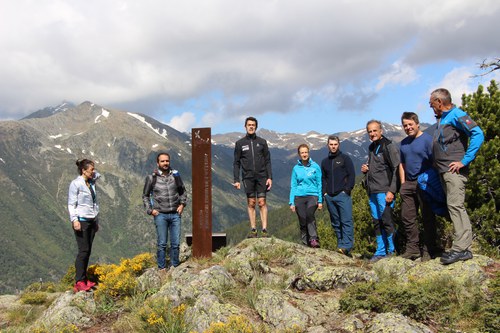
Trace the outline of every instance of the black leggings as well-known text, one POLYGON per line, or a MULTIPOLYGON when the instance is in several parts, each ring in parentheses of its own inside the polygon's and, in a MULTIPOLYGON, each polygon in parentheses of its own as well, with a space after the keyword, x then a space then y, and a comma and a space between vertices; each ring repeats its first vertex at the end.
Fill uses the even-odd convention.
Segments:
POLYGON ((91 253, 92 245, 95 235, 97 227, 97 220, 91 222, 87 221, 81 221, 81 230, 77 231, 74 230, 74 232, 78 247, 78 253, 76 257, 75 264, 75 282, 88 280, 86 274, 89 260, 91 253))
POLYGON ((318 196, 301 196, 299 197, 295 197, 294 201, 295 209, 297 215, 299 219, 299 222, 301 234, 301 239, 303 244, 308 245, 310 240, 314 239, 318 239, 315 217, 315 212, 318 206, 318 196))

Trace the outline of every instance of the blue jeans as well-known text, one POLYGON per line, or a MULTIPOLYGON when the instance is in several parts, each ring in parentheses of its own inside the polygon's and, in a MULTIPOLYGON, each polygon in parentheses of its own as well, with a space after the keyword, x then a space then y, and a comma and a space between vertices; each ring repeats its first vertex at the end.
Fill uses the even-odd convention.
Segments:
POLYGON ((330 216, 331 223, 337 238, 338 248, 345 249, 349 251, 354 247, 354 228, 352 214, 352 198, 343 191, 335 196, 325 195, 325 200, 330 216))
POLYGON ((181 216, 177 213, 161 213, 154 217, 157 233, 157 260, 158 268, 161 269, 166 268, 166 253, 168 233, 170 232, 170 265, 175 267, 180 264, 179 257, 180 240, 181 222, 181 216))

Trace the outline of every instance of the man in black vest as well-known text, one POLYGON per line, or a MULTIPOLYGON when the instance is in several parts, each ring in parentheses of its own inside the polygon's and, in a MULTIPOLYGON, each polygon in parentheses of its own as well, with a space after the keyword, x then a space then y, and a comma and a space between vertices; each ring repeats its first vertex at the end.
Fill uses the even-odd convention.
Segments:
POLYGON ((179 257, 181 226, 181 215, 187 203, 187 194, 181 178, 177 170, 170 169, 170 155, 167 153, 159 153, 157 156, 157 169, 150 175, 146 177, 142 196, 144 205, 147 214, 153 216, 157 232, 157 259, 158 269, 163 272, 166 268, 166 255, 167 239, 170 232, 170 265, 175 267, 180 264, 179 257))
POLYGON ((394 231, 394 225, 392 214, 397 190, 398 176, 398 171, 400 160, 398 147, 382 135, 383 133, 381 122, 377 120, 370 120, 366 127, 369 137, 372 142, 369 147, 369 153, 368 164, 363 164, 361 168, 362 172, 367 175, 367 187, 369 198, 369 202, 374 224, 376 236, 377 248, 371 261, 374 262, 384 258, 388 255, 395 255, 395 248, 393 239, 394 231))

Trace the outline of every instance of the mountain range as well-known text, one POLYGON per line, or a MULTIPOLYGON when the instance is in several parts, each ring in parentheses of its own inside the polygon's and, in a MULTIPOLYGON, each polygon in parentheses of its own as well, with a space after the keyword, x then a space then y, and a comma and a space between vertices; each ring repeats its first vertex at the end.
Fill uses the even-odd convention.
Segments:
MULTIPOLYGON (((78 175, 75 161, 80 158, 93 159, 102 177, 96 186, 101 208, 100 218, 101 229, 94 244, 92 261, 115 262, 124 257, 131 257, 143 251, 155 252, 156 234, 151 217, 144 213, 141 197, 145 176, 156 167, 156 153, 167 150, 171 155, 172 167, 180 171, 190 194, 191 190, 191 134, 180 132, 148 116, 136 113, 111 109, 88 102, 77 105, 65 102, 58 106, 45 108, 17 121, 0 121, 0 244, 0 293, 12 292, 32 281, 58 279, 73 264, 76 246, 68 218, 66 202, 69 183, 78 175)), ((234 142, 242 136, 243 132, 212 135, 213 231, 222 231, 247 219, 244 193, 233 188, 232 166, 234 142)), ((296 148, 301 142, 311 145, 311 157, 318 162, 327 155, 326 140, 328 135, 311 131, 304 134, 280 133, 260 128, 257 134, 267 139, 271 150, 273 169, 273 187, 268 200, 270 207, 280 207, 287 203, 291 170, 297 159, 296 148)), ((334 133, 342 139, 341 149, 352 157, 357 171, 366 158, 369 141, 364 129, 352 132, 334 133)), ((385 134, 398 143, 404 136, 401 126, 383 123, 385 134)), ((191 208, 189 204, 183 216, 183 233, 191 230, 191 208)))

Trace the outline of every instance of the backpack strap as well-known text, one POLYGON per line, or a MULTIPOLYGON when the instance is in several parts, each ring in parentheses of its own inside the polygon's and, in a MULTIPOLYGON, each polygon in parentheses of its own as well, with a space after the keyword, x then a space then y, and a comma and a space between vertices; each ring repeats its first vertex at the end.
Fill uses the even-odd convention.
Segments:
POLYGON ((155 186, 157 179, 157 175, 154 171, 152 174, 151 188, 151 192, 152 192, 155 186))

